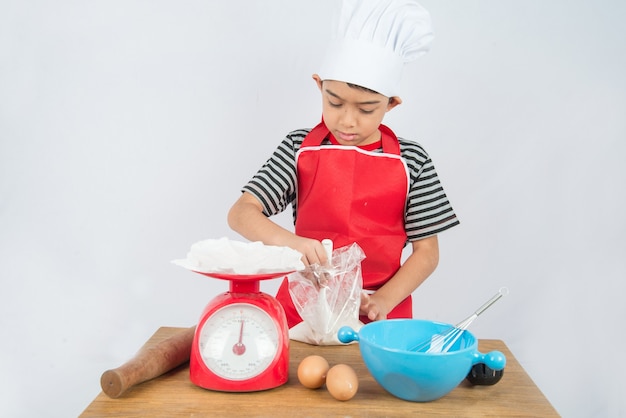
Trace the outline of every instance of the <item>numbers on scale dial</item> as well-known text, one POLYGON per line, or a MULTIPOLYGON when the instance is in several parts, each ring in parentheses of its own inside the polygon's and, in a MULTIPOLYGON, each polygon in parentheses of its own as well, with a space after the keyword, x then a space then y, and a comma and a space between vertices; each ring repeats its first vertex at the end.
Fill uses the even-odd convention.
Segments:
POLYGON ((199 343, 202 358, 206 365, 212 372, 221 377, 232 380, 242 380, 251 378, 260 374, 271 364, 277 354, 279 343, 279 331, 274 321, 266 312, 254 305, 245 303, 236 303, 221 308, 212 314, 202 326, 199 343))

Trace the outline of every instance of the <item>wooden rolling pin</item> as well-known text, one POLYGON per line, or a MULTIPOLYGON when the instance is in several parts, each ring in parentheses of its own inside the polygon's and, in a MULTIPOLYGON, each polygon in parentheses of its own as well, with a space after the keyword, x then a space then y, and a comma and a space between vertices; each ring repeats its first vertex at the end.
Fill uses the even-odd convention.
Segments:
POLYGON ((133 358, 118 368, 105 371, 101 377, 101 386, 104 393, 112 398, 117 398, 130 388, 136 385, 159 376, 175 368, 189 360, 196 326, 180 331, 168 338, 151 347, 142 347, 133 358))

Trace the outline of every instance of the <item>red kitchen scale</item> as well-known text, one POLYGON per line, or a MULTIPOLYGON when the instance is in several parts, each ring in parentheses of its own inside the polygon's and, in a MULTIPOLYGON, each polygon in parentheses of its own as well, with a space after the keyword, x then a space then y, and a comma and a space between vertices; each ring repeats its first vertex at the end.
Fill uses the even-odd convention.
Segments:
POLYGON ((211 390, 231 392, 246 392, 266 390, 277 387, 287 382, 289 370, 289 342, 288 327, 284 309, 274 297, 260 291, 260 281, 284 276, 292 272, 248 275, 237 275, 197 272, 206 276, 230 281, 229 291, 219 295, 209 302, 202 314, 196 329, 190 356, 190 380, 197 386, 211 390))

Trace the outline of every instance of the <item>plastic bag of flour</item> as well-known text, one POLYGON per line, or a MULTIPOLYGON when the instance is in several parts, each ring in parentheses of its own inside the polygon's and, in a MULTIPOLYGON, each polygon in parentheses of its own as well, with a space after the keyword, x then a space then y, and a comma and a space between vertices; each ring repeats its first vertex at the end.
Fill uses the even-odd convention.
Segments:
POLYGON ((347 325, 358 331, 363 324, 359 319, 360 300, 362 288, 361 261, 365 258, 365 254, 357 243, 334 250, 328 266, 313 265, 301 271, 288 275, 290 295, 297 310, 303 321, 289 330, 290 339, 317 345, 330 345, 341 344, 337 338, 337 332, 342 326, 347 325))

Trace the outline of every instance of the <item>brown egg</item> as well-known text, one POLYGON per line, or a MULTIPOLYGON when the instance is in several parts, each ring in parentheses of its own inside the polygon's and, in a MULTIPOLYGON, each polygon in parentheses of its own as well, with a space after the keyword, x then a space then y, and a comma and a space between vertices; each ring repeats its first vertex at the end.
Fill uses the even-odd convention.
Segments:
POLYGON ((298 379, 303 386, 312 389, 316 389, 320 387, 325 383, 328 370, 329 370, 329 364, 326 359, 318 355, 310 355, 303 359, 299 364, 297 372, 298 379))
POLYGON ((358 378, 354 370, 350 366, 343 364, 337 364, 328 371, 326 379, 326 386, 329 392, 335 399, 343 401, 349 400, 357 393, 358 387, 358 378))

